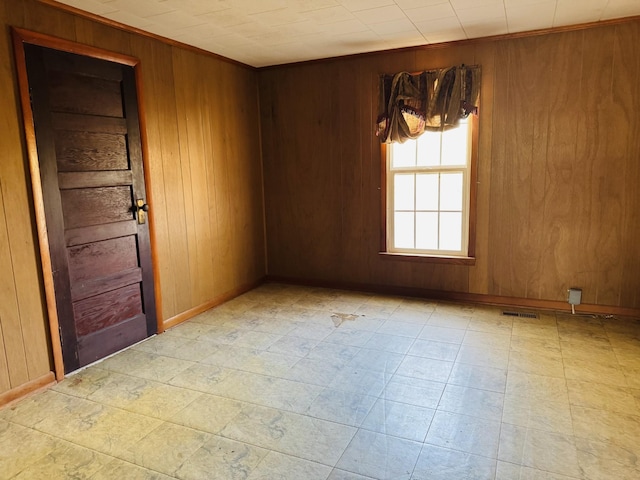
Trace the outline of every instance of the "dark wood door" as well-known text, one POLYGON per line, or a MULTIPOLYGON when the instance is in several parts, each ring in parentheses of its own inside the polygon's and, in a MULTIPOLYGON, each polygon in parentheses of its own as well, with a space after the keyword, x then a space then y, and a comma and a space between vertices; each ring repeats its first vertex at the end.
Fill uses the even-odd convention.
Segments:
POLYGON ((25 43, 25 53, 50 250, 65 372, 70 372, 156 333, 156 317, 143 166, 134 69, 130 66, 25 43))

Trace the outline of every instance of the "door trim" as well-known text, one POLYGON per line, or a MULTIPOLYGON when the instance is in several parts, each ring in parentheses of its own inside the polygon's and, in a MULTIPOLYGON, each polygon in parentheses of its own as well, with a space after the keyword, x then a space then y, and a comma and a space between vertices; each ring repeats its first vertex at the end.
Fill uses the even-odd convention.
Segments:
MULTIPOLYGON (((140 70, 140 60, 134 57, 105 50, 48 35, 12 27, 12 33, 24 127, 26 147, 30 172, 36 224, 41 261, 55 375, 57 381, 64 379, 64 363, 63 359, 52 268, 44 206, 43 194, 40 176, 40 167, 36 144, 36 137, 30 97, 24 48, 25 43, 49 48, 121 64, 133 67, 135 74, 144 176, 146 187, 146 197, 149 204, 154 205, 150 186, 151 182, 148 155, 148 141, 146 133, 146 124, 140 70)), ((153 208, 149 213, 149 236, 154 284, 154 293, 156 309, 156 321, 158 334, 164 331, 156 240, 154 213, 153 208)))

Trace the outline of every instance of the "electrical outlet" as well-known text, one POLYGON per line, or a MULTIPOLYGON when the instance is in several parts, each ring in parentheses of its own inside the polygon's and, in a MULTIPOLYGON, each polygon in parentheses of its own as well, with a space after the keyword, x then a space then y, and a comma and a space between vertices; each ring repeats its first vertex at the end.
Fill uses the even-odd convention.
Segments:
POLYGON ((581 303, 582 290, 578 288, 570 288, 568 291, 568 298, 567 300, 569 304, 574 305, 580 305, 581 303))

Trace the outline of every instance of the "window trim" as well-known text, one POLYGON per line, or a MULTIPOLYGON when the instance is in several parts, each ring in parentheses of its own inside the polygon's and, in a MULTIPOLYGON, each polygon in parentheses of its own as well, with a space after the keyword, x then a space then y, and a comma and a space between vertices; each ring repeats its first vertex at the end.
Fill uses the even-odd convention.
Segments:
POLYGON ((469 170, 469 215, 467 256, 458 256, 402 252, 389 252, 387 246, 387 224, 388 220, 387 209, 387 198, 388 192, 387 183, 387 166, 388 144, 381 143, 380 153, 381 181, 380 210, 381 214, 380 235, 380 248, 379 255, 389 259, 422 262, 455 264, 474 265, 476 258, 476 241, 478 170, 478 143, 479 137, 478 116, 473 114, 468 116, 471 129, 471 150, 469 170))

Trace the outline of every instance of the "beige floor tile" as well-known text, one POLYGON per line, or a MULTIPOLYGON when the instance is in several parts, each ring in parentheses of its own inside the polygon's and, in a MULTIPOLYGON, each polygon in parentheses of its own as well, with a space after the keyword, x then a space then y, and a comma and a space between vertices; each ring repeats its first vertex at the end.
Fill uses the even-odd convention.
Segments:
POLYGON ((420 357, 446 361, 455 361, 461 346, 456 344, 420 339, 416 339, 411 346, 408 352, 409 355, 420 357))
POLYGON ((422 330, 422 324, 418 323, 403 322, 399 322, 394 320, 388 320, 376 330, 379 333, 385 333, 389 335, 399 335, 402 337, 408 337, 415 338, 419 335, 422 330))
MULTIPOLYGON (((444 480, 463 479, 486 480, 494 480, 496 468, 496 460, 455 450, 425 444, 422 449, 413 474, 410 480, 444 480)), ((508 480, 512 480, 519 477, 513 477, 508 480)))
POLYGON ((401 354, 363 348, 351 359, 347 365, 347 368, 385 372, 390 374, 394 373, 404 358, 405 357, 401 354))
POLYGON ((636 402, 636 398, 633 389, 600 383, 580 381, 568 379, 567 382, 570 404, 578 406, 606 410, 640 416, 640 409, 636 402))
POLYGON ((458 315, 445 313, 441 313, 436 310, 429 318, 427 324, 433 326, 440 326, 450 328, 467 329, 470 323, 472 316, 470 315, 458 315))
POLYGON ((509 364, 509 350, 482 346, 477 346, 465 345, 463 344, 459 351, 456 361, 460 363, 464 363, 484 367, 488 367, 502 369, 506 369, 509 364))
POLYGON ((506 462, 498 461, 495 480, 567 480, 581 480, 583 477, 571 477, 520 465, 506 462))
POLYGON ((423 327, 423 328, 418 338, 422 339, 448 343, 461 344, 464 338, 466 330, 427 325, 423 327))
POLYGON ((247 480, 272 480, 276 479, 287 480, 326 480, 331 472, 332 468, 328 466, 287 455, 271 451, 249 475, 247 480))
POLYGON ((452 362, 412 356, 407 355, 395 373, 399 375, 418 379, 435 381, 440 382, 447 382, 454 364, 452 362))
POLYGON ((99 453, 92 450, 68 443, 62 444, 61 444, 45 456, 30 465, 18 475, 14 477, 17 480, 40 480, 63 479, 87 479, 111 461, 111 457, 99 453))
POLYGON ((249 443, 319 463, 334 466, 355 433, 356 428, 311 417, 260 406, 249 405, 221 432, 222 436, 249 443))
POLYGON ((497 458, 500 435, 500 422, 437 410, 426 438, 425 443, 490 458, 497 458))
POLYGON ((267 350, 271 352, 288 356, 293 356, 302 358, 306 356, 313 348, 317 346, 320 340, 309 338, 299 337, 287 335, 280 338, 275 342, 269 346, 267 350))
POLYGON ((504 410, 502 420, 505 423, 522 427, 533 428, 544 431, 569 435, 573 435, 573 427, 570 406, 568 401, 555 401, 510 395, 506 395, 504 401, 504 410))
POLYGON ((506 317, 496 316, 495 315, 489 316, 479 315, 476 313, 470 320, 467 330, 489 333, 504 334, 512 334, 513 322, 512 320, 506 317))
POLYGON ((376 397, 361 394, 353 392, 348 392, 326 388, 317 396, 305 413, 309 416, 347 425, 359 427, 367 416, 376 401, 376 397))
POLYGON ((565 375, 567 379, 582 381, 586 381, 624 387, 628 386, 627 380, 621 367, 608 364, 602 364, 598 363, 594 360, 587 362, 581 360, 569 359, 565 359, 564 362, 565 375))
POLYGON ((565 365, 560 354, 543 353, 536 353, 529 351, 515 351, 511 350, 509 357, 509 370, 515 372, 520 372, 559 378, 563 379, 565 375, 565 365))
POLYGON ((576 477, 581 477, 574 436, 545 432, 531 428, 521 427, 507 424, 503 424, 500 435, 499 460, 557 474, 576 477))
POLYGON ((121 372, 129 375, 147 379, 158 382, 166 382, 195 364, 194 362, 170 357, 156 355, 152 355, 147 361, 140 365, 132 365, 130 370, 121 372))
POLYGON ((357 347, 363 347, 373 336, 374 332, 361 330, 355 330, 343 329, 341 330, 337 330, 322 339, 326 342, 357 347))
POLYGON ((170 480, 175 478, 163 474, 156 471, 150 470, 118 459, 114 459, 99 470, 91 477, 91 480, 112 480, 116 479, 137 480, 170 480))
POLYGON ((365 430, 359 430, 345 451, 337 465, 337 468, 382 480, 409 480, 416 464, 422 445, 420 443, 365 430))
POLYGON ((184 322, 165 331, 168 336, 173 336, 187 338, 193 340, 198 338, 210 332, 215 327, 212 325, 194 321, 192 322, 184 322))
POLYGON ((402 354, 406 354, 414 343, 414 338, 378 333, 374 333, 372 337, 367 342, 363 347, 365 348, 402 354))
POLYGON ((0 420, 0 471, 4 478, 11 478, 19 473, 29 466, 43 458, 56 449, 62 442, 47 434, 36 431, 32 429, 0 420))
POLYGON ((63 380, 52 387, 52 390, 69 395, 85 398, 92 394, 101 387, 109 376, 110 372, 99 368, 99 364, 78 371, 66 376, 63 380))
POLYGON ((283 374, 284 378, 294 381, 320 386, 327 386, 333 381, 342 369, 346 368, 349 360, 341 358, 337 356, 326 359, 321 358, 316 352, 312 351, 313 355, 306 358, 299 359, 299 361, 283 374))
POLYGON ((383 392, 385 387, 393 375, 388 372, 384 372, 360 369, 347 366, 339 371, 333 380, 327 385, 331 388, 348 392, 354 392, 377 397, 383 392))
POLYGON ((426 380, 415 379, 410 377, 404 377, 400 375, 394 375, 388 383, 380 397, 384 399, 400 402, 433 409, 437 408, 439 402, 446 385, 445 383, 426 380))
POLYGON ((471 304, 456 303, 450 302, 438 302, 435 307, 434 313, 450 314, 455 315, 468 316, 472 316, 477 308, 471 304))
POLYGON ((611 444, 638 452, 638 439, 640 439, 640 416, 612 412, 604 410, 572 406, 572 414, 575 436, 579 438, 593 440, 611 444))
POLYGON ((512 334, 515 336, 552 340, 557 340, 559 336, 558 330, 555 324, 549 325, 534 323, 538 320, 530 319, 515 319, 513 325, 512 334))
POLYGON ((489 420, 500 421, 503 414, 504 395, 501 393, 454 385, 447 385, 441 398, 437 410, 442 411, 466 415, 489 420))
MULTIPOLYGON (((182 358, 177 356, 177 352, 185 351, 188 345, 194 341, 188 338, 161 334, 151 337, 118 354, 117 357, 122 353, 128 352, 130 350, 140 351, 177 358, 182 358)), ((119 360, 116 360, 115 357, 110 357, 114 359, 112 363, 119 363, 119 360)))
POLYGON ((199 480, 203 479, 214 480, 223 480, 247 478, 267 454, 268 450, 220 437, 214 436, 191 456, 180 468, 176 473, 176 477, 185 480, 199 480))
POLYGON ((113 374, 109 380, 99 389, 88 397, 89 400, 124 409, 143 415, 163 419, 167 419, 200 396, 201 392, 187 388, 182 388, 171 385, 155 382, 144 379, 117 374, 113 374))
POLYGON ((371 480, 373 477, 367 477, 357 474, 338 469, 333 469, 327 480, 371 480))
POLYGON ((409 404, 396 402, 384 399, 378 399, 373 406, 364 421, 360 426, 364 429, 419 442, 423 442, 436 410, 409 404))
POLYGON ((418 308, 412 308, 415 306, 407 306, 402 304, 391 313, 391 314, 384 318, 394 321, 409 323, 413 323, 419 325, 423 325, 427 324, 433 310, 418 308))
POLYGON ((585 439, 577 438, 576 443, 579 464, 583 472, 583 478, 586 480, 635 480, 640 478, 640 465, 638 465, 638 458, 639 448, 632 449, 617 446, 613 444, 604 442, 600 442, 590 439, 585 439))
POLYGON ((214 436, 211 434, 174 424, 170 423, 163 423, 142 438, 131 448, 123 452, 118 456, 122 459, 145 468, 155 470, 168 475, 174 476, 176 471, 200 448, 214 436))
POLYGON ((25 426, 32 427, 51 416, 51 412, 56 412, 61 416, 73 416, 74 412, 99 409, 100 405, 85 399, 50 389, 27 398, 22 401, 7 408, 1 411, 2 419, 25 426))
POLYGON ((509 371, 507 375, 506 394, 523 397, 528 397, 535 400, 540 400, 568 402, 568 395, 565 378, 560 378, 514 371, 509 371))
POLYGON ((117 456, 129 448, 163 422, 159 420, 127 411, 99 404, 94 409, 74 412, 64 415, 51 416, 37 424, 35 428, 70 442, 108 455, 117 456))
POLYGON ((455 363, 448 381, 449 384, 492 391, 501 393, 505 392, 507 377, 507 370, 461 363, 455 363))
POLYGON ((561 353, 560 342, 558 338, 542 338, 513 335, 511 339, 510 348, 512 351, 521 352, 531 352, 535 354, 549 354, 551 355, 561 353))
POLYGON ((420 480, 635 480, 639 478, 640 400, 640 322, 546 313, 535 319, 505 317, 498 308, 296 286, 267 284, 66 378, 53 388, 0 410, 0 477, 153 480, 209 478, 214 479, 377 480, 385 478, 420 480), (336 326, 332 314, 352 312, 354 317, 336 326))
POLYGON ((237 416, 245 405, 244 403, 229 399, 206 394, 202 394, 200 397, 172 416, 171 421, 181 425, 211 433, 217 434, 237 416))
POLYGON ((467 330, 463 340, 463 345, 475 346, 484 348, 509 349, 511 338, 511 334, 493 333, 482 332, 467 330))
POLYGON ((639 348, 629 349, 624 349, 612 348, 615 354, 619 364, 624 367, 631 368, 640 369, 640 346, 639 348))

